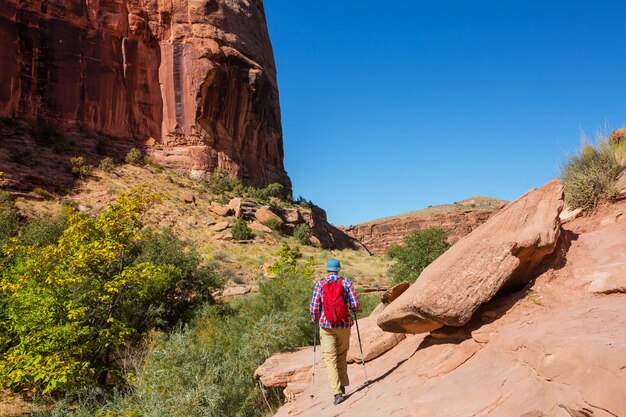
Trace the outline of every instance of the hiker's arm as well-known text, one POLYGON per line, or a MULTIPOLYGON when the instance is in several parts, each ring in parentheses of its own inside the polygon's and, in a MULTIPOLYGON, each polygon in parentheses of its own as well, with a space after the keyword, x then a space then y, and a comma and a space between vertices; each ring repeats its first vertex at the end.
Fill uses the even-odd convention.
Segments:
POLYGON ((310 312, 311 318, 313 322, 318 322, 320 318, 321 293, 321 285, 319 281, 317 281, 315 286, 310 306, 310 312))
POLYGON ((347 289, 347 293, 349 298, 350 308, 353 312, 358 313, 360 312, 360 302, 353 285, 351 281, 347 279, 345 281, 347 289))

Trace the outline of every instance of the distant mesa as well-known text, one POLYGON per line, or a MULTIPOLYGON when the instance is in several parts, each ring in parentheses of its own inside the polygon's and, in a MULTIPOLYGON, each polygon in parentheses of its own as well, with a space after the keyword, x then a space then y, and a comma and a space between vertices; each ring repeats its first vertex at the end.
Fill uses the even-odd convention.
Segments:
POLYGON ((414 230, 421 230, 429 228, 441 228, 447 232, 449 242, 454 243, 470 233, 486 221, 495 213, 507 203, 496 198, 476 196, 451 204, 434 206, 424 209, 355 225, 343 229, 347 234, 358 240, 373 254, 383 255, 389 246, 402 243, 404 237, 414 230))

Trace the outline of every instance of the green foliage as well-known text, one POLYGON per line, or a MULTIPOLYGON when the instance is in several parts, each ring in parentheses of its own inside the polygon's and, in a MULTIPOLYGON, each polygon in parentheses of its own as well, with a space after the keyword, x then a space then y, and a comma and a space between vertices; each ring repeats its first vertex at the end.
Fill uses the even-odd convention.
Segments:
POLYGON ((236 189, 244 189, 243 185, 240 183, 238 179, 231 177, 230 173, 223 169, 216 169, 203 183, 210 192, 215 195, 224 195, 228 193, 232 193, 236 189))
POLYGON ((124 379, 118 368, 119 362, 116 353, 131 343, 140 341, 145 332, 164 323, 173 323, 185 306, 206 299, 203 294, 195 294, 215 282, 210 270, 202 273, 194 269, 199 263, 197 254, 174 241, 172 236, 143 236, 141 220, 143 213, 159 199, 149 191, 149 186, 144 184, 125 194, 120 194, 117 201, 93 219, 76 212, 69 217, 68 226, 56 242, 41 247, 46 234, 32 233, 40 240, 32 239, 33 245, 18 242, 5 246, 4 254, 10 259, 3 270, 0 285, 0 305, 4 305, 4 313, 0 320, 0 390, 16 390, 31 393, 58 393, 97 381, 103 386, 112 374, 124 379))
POLYGON ((30 134, 38 145, 48 147, 52 147, 56 150, 60 150, 64 144, 65 138, 61 130, 56 124, 39 118, 32 127, 30 134))
POLYGON ((298 198, 294 200, 294 203, 302 207, 312 209, 314 205, 314 204, 311 200, 307 200, 307 199, 301 196, 298 197, 298 198))
POLYGON ((294 234, 293 235, 297 242, 303 245, 309 245, 312 234, 310 227, 306 223, 298 224, 294 230, 294 234))
MULTIPOLYGON (((138 373, 133 393, 123 401, 124 407, 118 408, 119 416, 131 414, 158 416, 223 416, 262 417, 269 412, 258 383, 252 377, 254 370, 275 352, 311 343, 312 333, 308 309, 313 284, 312 271, 306 263, 298 262, 297 249, 282 250, 278 258, 286 260, 276 277, 260 282, 260 293, 235 301, 232 306, 204 306, 190 326, 168 335, 162 335, 153 340, 141 369, 138 373)), ((267 390, 265 394, 271 407, 277 407, 281 401, 280 390, 267 390)))
POLYGON ((270 198, 280 198, 284 197, 285 190, 282 184, 277 183, 273 183, 264 188, 260 188, 248 187, 245 190, 245 196, 262 202, 266 202, 270 200, 270 198))
POLYGON ((85 163, 85 158, 82 156, 78 156, 70 158, 70 162, 72 166, 72 173, 77 177, 81 179, 86 179, 92 174, 93 170, 93 166, 85 163))
POLYGON ((43 247, 57 243, 60 238, 67 227, 68 219, 68 215, 64 214, 56 217, 48 217, 48 216, 36 218, 32 220, 20 231, 19 240, 19 244, 25 246, 43 247))
POLYGON ((167 274, 164 280, 169 290, 161 299, 155 299, 152 307, 154 311, 158 313, 155 317, 155 324, 165 328, 170 327, 176 323, 178 319, 183 318, 195 307, 207 301, 212 301, 211 290, 220 287, 222 283, 216 272, 214 264, 202 265, 202 258, 193 245, 180 239, 169 229, 162 229, 158 231, 148 231, 132 250, 137 254, 133 261, 136 266, 146 262, 162 267, 167 274))
POLYGON ((277 275, 290 275, 294 274, 299 275, 312 275, 313 271, 314 261, 313 257, 308 257, 303 265, 299 265, 304 256, 301 251, 299 246, 292 246, 287 243, 283 243, 281 248, 277 255, 278 255, 278 259, 269 267, 268 272, 277 275))
POLYGON ((361 311, 356 315, 360 319, 369 316, 374 309, 381 303, 381 297, 379 293, 371 293, 367 294, 360 294, 359 299, 361 306, 361 311))
POLYGON ((566 202, 573 208, 580 208, 588 212, 594 212, 601 202, 613 200, 616 194, 615 183, 617 178, 623 167, 625 151, 620 143, 610 144, 608 140, 600 137, 596 146, 584 141, 579 154, 572 156, 568 162, 561 168, 560 176, 564 184, 566 202))
POLYGON ((283 222, 275 218, 271 218, 267 220, 262 224, 269 228, 275 231, 279 232, 282 230, 283 226, 283 222))
POLYGON ((146 155, 143 159, 143 165, 148 167, 153 173, 160 173, 164 172, 165 168, 157 163, 154 159, 147 156, 146 155))
POLYGON ((17 234, 19 227, 19 222, 20 218, 14 205, 14 199, 8 192, 0 191, 0 246, 8 242, 9 239, 17 234))
POLYGON ((394 245, 388 248, 387 253, 395 262, 391 269, 393 276, 393 283, 396 284, 405 281, 414 282, 425 268, 447 250, 450 246, 446 239, 446 232, 440 229, 433 229, 416 230, 406 236, 402 246, 394 245))
POLYGON ((251 239, 253 235, 251 230, 243 218, 239 218, 234 224, 232 228, 232 235, 235 240, 246 240, 251 239))
POLYGON ((34 193, 47 200, 50 200, 54 198, 54 196, 48 191, 42 188, 38 187, 37 187, 33 189, 33 193, 34 193))
POLYGON ((115 169, 115 165, 112 158, 108 157, 104 157, 100 162, 98 168, 103 171, 107 173, 112 173, 115 169))
POLYGON ((143 165, 144 161, 141 151, 135 148, 132 148, 127 154, 125 157, 125 162, 132 165, 139 166, 143 165))
POLYGON ((223 169, 217 169, 206 179, 202 182, 213 195, 228 197, 239 197, 254 200, 261 203, 266 203, 273 199, 283 200, 286 198, 284 186, 278 183, 273 183, 264 188, 248 187, 244 186, 238 179, 234 177, 227 171, 223 169))

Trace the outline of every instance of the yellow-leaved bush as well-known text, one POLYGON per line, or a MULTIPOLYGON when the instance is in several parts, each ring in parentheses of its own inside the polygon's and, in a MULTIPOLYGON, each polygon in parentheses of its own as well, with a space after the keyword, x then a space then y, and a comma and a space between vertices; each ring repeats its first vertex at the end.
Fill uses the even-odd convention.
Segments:
MULTIPOLYGON (((180 250, 189 265, 182 267, 175 262, 163 263, 141 253, 142 240, 153 239, 155 232, 144 232, 141 217, 151 205, 159 202, 159 198, 144 184, 118 196, 118 200, 94 218, 78 213, 71 214, 66 229, 56 243, 43 247, 21 245, 16 237, 3 248, 0 290, 0 388, 31 393, 56 394, 93 382, 103 385, 115 375, 121 378, 119 353, 127 345, 138 342, 145 332, 163 322, 175 323, 183 310, 172 311, 171 294, 178 292, 188 302, 184 289, 185 282, 193 282, 192 276, 199 268, 200 258, 186 250, 180 250)), ((200 280, 206 286, 195 286, 189 290, 205 302, 207 289, 215 283, 211 274, 204 274, 210 279, 200 280)))

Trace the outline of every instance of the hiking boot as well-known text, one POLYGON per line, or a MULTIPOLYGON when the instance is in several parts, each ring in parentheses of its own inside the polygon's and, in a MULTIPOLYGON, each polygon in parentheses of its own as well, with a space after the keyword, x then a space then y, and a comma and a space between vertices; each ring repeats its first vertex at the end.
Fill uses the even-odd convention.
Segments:
POLYGON ((334 405, 337 405, 341 403, 346 400, 342 394, 335 394, 334 399, 334 405))

